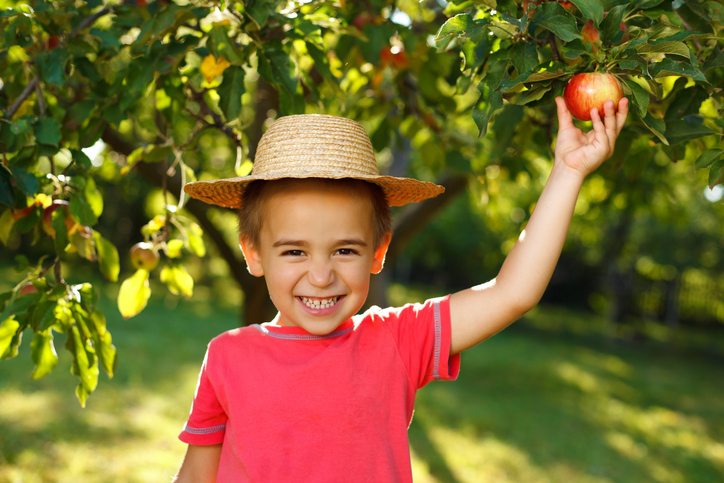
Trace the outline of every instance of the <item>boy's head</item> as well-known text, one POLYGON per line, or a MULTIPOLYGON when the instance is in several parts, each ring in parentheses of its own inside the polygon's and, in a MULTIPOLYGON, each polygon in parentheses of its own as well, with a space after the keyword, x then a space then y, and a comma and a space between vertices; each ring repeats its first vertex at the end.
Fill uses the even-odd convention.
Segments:
POLYGON ((313 334, 328 334, 361 308, 367 296, 370 274, 381 270, 391 231, 389 207, 422 201, 442 193, 445 189, 430 182, 379 175, 374 151, 368 136, 360 124, 345 118, 321 115, 297 115, 280 118, 268 128, 258 145, 252 174, 244 177, 188 183, 184 189, 189 195, 215 205, 239 209, 240 240, 251 274, 265 277, 271 298, 279 312, 281 324, 298 326, 313 334))
POLYGON ((374 248, 378 248, 386 234, 392 231, 390 209, 383 191, 378 185, 364 181, 346 178, 342 179, 309 178, 303 179, 287 179, 267 181, 261 180, 251 182, 242 195, 241 207, 238 214, 240 237, 248 239, 252 244, 258 246, 262 227, 266 218, 273 215, 269 210, 266 201, 275 194, 286 191, 295 186, 305 185, 312 189, 336 188, 342 190, 359 199, 369 206, 371 221, 374 248))
POLYGON ((364 185, 336 180, 303 179, 271 181, 257 210, 262 216, 256 241, 242 234, 240 241, 249 270, 254 276, 264 276, 272 301, 279 312, 278 325, 299 327, 312 334, 321 335, 331 332, 360 310, 367 297, 371 274, 381 271, 391 233, 387 232, 375 243, 375 215, 371 200, 364 185))

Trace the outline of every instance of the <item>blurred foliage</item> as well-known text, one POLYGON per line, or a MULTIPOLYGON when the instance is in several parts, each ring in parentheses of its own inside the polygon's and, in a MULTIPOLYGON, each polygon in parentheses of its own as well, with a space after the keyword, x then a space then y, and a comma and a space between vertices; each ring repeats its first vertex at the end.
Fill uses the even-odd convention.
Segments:
MULTIPOLYGON (((0 241, 16 253, 20 282, 0 297, 0 358, 16 356, 26 327, 34 332, 30 350, 38 378, 50 373, 57 363, 53 333, 65 333, 82 405, 97 383, 100 366, 112 377, 116 363, 115 348, 95 303, 98 291, 88 262, 98 263, 98 272, 114 283, 124 270, 116 301, 124 318, 139 314, 160 282, 173 294, 189 298, 216 277, 233 277, 243 290, 247 316, 260 316, 266 289, 245 272, 236 250, 234 215, 218 208, 203 209, 186 199, 181 188, 188 181, 248 174, 256 143, 267 124, 279 115, 302 113, 338 114, 360 121, 371 136, 381 173, 439 181, 457 176, 469 179, 469 199, 459 199, 425 235, 428 247, 417 241, 391 266, 405 265, 455 287, 458 270, 493 274, 526 222, 548 171, 555 130, 552 96, 560 94, 573 73, 607 68, 621 79, 636 113, 618 144, 614 160, 587 182, 577 211, 584 221, 569 243, 589 265, 614 260, 613 273, 628 273, 639 265, 635 254, 647 248, 653 267, 699 267, 710 270, 720 267, 720 216, 701 197, 702 186, 719 184, 724 168, 721 149, 722 15, 719 2, 643 0, 633 2, 577 0, 567 9, 555 2, 477 1, 304 1, 248 0, 244 2, 100 1, 0 1, 0 206, 0 241), (662 236, 691 244, 689 259, 655 247, 662 236), (669 224, 681 212, 702 217, 700 236, 691 237, 688 222, 669 224), (584 42, 581 31, 589 23, 600 31, 599 41, 584 42), (688 176, 694 167, 708 170, 708 181, 688 176)), ((397 210, 397 223, 417 215, 427 225, 424 210, 397 210)))

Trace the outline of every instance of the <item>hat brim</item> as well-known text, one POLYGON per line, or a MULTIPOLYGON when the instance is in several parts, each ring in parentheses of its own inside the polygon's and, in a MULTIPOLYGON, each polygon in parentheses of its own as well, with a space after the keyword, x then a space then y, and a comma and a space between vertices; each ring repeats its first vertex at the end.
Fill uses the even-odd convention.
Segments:
POLYGON ((242 195, 249 183, 257 180, 302 179, 311 178, 334 179, 358 179, 379 185, 385 193, 389 206, 402 206, 409 203, 420 202, 437 196, 445 191, 444 187, 433 183, 409 178, 386 176, 372 176, 358 175, 350 176, 346 174, 335 175, 331 174, 320 175, 319 171, 307 171, 296 169, 293 174, 272 177, 251 175, 243 177, 197 181, 186 184, 184 190, 188 195, 207 203, 223 207, 237 209, 241 207, 242 195))

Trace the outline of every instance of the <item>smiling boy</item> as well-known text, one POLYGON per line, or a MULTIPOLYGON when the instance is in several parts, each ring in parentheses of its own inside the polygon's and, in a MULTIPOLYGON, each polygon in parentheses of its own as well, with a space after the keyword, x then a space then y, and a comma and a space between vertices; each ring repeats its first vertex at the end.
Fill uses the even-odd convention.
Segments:
POLYGON ((460 353, 500 331, 538 303, 557 263, 583 179, 610 156, 627 115, 628 101, 621 99, 616 115, 612 101, 607 102, 603 121, 595 108, 592 112, 593 130, 585 134, 575 127, 563 100, 558 97, 559 130, 554 167, 529 222, 494 280, 452 295, 400 308, 375 308, 356 316, 368 294, 370 274, 380 272, 391 237, 389 208, 438 195, 443 189, 423 181, 379 176, 370 142, 364 130, 356 122, 330 116, 288 116, 273 123, 260 141, 252 176, 195 183, 186 186, 188 194, 217 205, 240 208, 240 243, 251 274, 264 277, 278 314, 273 321, 226 332, 209 343, 189 419, 179 439, 190 444, 176 482, 302 481, 319 482, 412 481, 407 431, 413 413, 415 392, 432 380, 451 380, 457 377, 460 353))

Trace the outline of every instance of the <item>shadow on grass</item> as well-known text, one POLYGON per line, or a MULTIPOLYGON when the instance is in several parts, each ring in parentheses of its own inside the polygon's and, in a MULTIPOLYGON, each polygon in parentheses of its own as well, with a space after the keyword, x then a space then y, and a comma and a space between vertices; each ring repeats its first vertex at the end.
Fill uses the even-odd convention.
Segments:
MULTIPOLYGON (((418 394, 415 422, 422 428, 410 433, 413 447, 434 448, 421 451, 436 461, 454 460, 455 438, 450 438, 445 429, 465 437, 464 446, 479 452, 479 461, 492 458, 486 452, 494 441, 509 448, 498 467, 505 467, 507 457, 529 465, 527 472, 517 469, 508 474, 510 481, 559 481, 566 475, 587 475, 589 481, 625 481, 629 482, 670 481, 705 482, 724 481, 724 386, 724 370, 705 361, 658 352, 583 343, 573 337, 522 328, 511 328, 464 354, 460 379, 452 383, 436 383, 418 394)), ((436 463, 443 470, 435 476, 442 482, 458 482, 444 464, 436 463)))
POLYGON ((134 464, 130 455, 122 454, 130 449, 153 461, 154 454, 179 453, 166 458, 172 460, 167 466, 177 468, 185 446, 175 440, 185 421, 192 401, 197 375, 209 340, 220 333, 239 325, 237 312, 222 313, 218 311, 211 316, 197 316, 192 305, 172 311, 166 310, 161 303, 150 304, 138 317, 123 321, 115 308, 108 302, 104 308, 118 353, 119 366, 112 380, 101 371, 97 390, 88 398, 86 409, 81 408, 74 394, 78 379, 70 373, 71 357, 64 348, 65 334, 54 334, 59 362, 52 375, 36 382, 29 378, 32 368, 29 353, 30 332, 25 333, 19 356, 13 359, 0 362, 0 482, 13 481, 7 474, 12 471, 23 476, 22 481, 66 481, 70 475, 63 473, 75 448, 95 458, 95 453, 103 454, 102 458, 126 466, 121 480, 108 475, 103 467, 93 467, 92 461, 76 476, 81 481, 158 481, 153 477, 132 476, 134 464))

